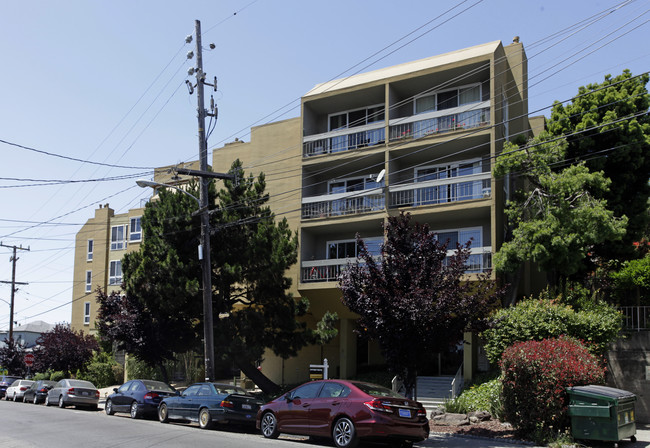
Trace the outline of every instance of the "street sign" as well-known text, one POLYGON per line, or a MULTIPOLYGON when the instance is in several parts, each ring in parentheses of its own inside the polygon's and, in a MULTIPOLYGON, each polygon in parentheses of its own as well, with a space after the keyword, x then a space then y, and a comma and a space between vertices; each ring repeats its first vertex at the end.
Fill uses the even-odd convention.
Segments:
POLYGON ((34 361, 34 355, 30 353, 26 354, 25 353, 24 360, 25 364, 29 367, 30 367, 33 365, 34 361))

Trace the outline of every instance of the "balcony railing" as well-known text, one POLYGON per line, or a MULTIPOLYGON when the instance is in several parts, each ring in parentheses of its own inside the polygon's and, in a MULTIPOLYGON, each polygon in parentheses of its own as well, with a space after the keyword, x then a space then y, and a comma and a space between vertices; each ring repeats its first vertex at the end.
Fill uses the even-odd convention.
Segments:
MULTIPOLYGON (((307 283, 337 281, 340 274, 347 266, 350 263, 356 263, 357 258, 343 258, 339 259, 314 260, 302 262, 301 269, 301 283, 307 283)), ((467 267, 466 274, 482 273, 491 269, 491 255, 492 257, 491 247, 479 247, 470 249, 470 255, 466 263, 467 267)), ((448 250, 447 257, 452 256, 456 250, 448 250)))
POLYGON ((413 183, 406 185, 402 185, 389 188, 390 199, 389 204, 390 208, 409 206, 415 207, 419 206, 486 198, 491 196, 491 173, 479 173, 468 175, 413 183))
POLYGON ((302 219, 307 219, 356 214, 383 210, 385 206, 385 198, 382 189, 375 188, 369 190, 334 194, 303 198, 302 202, 302 219))
POLYGON ((630 331, 650 331, 650 307, 646 306, 625 306, 619 308, 623 318, 623 330, 630 331))
POLYGON ((385 128, 383 123, 368 125, 361 127, 354 127, 306 137, 303 140, 303 157, 307 157, 331 153, 341 152, 364 147, 373 146, 385 142, 385 128))
POLYGON ((405 118, 391 120, 389 124, 389 141, 393 142, 401 139, 418 138, 456 130, 476 128, 482 126, 486 126, 490 124, 490 113, 489 102, 483 102, 476 105, 469 111, 466 106, 462 112, 457 110, 461 108, 455 108, 456 112, 444 114, 444 112, 439 111, 420 114, 405 118))

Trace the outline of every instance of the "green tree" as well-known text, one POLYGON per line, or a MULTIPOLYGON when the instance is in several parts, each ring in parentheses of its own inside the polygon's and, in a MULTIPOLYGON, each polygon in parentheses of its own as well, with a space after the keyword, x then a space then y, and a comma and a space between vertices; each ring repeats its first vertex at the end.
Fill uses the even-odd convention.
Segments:
POLYGON ((609 189, 588 189, 594 198, 605 200, 616 218, 628 217, 629 221, 622 243, 616 240, 603 240, 593 249, 594 253, 607 259, 621 259, 632 258, 632 242, 639 240, 647 228, 650 168, 650 116, 647 112, 650 107, 650 96, 646 88, 649 78, 647 73, 633 77, 629 70, 625 70, 621 75, 614 77, 607 75, 602 83, 595 83, 579 88, 578 94, 570 104, 564 105, 558 102, 554 104, 548 126, 549 133, 553 136, 565 136, 568 143, 566 157, 573 162, 583 161, 591 172, 601 172, 612 182, 609 189))
POLYGON ((619 270, 610 274, 617 292, 620 297, 620 301, 622 305, 646 305, 650 296, 650 254, 646 254, 644 258, 625 261, 619 270))
POLYGON ((333 328, 335 315, 327 313, 315 330, 309 328, 303 318, 308 313, 309 303, 305 297, 297 301, 288 291, 293 281, 286 276, 286 271, 297 262, 298 236, 290 229, 286 219, 277 221, 267 204, 269 197, 265 190, 265 175, 245 177, 241 162, 236 160, 229 171, 238 181, 224 181, 225 188, 218 192, 219 205, 213 214, 211 224, 214 229, 211 242, 213 248, 215 301, 214 314, 227 317, 215 320, 215 348, 225 361, 232 361, 265 392, 272 393, 278 390, 276 385, 266 378, 255 366, 256 361, 261 360, 266 348, 283 358, 294 356, 307 344, 327 342, 337 334, 333 328))
POLYGON ((8 339, 4 339, 4 345, 0 349, 0 368, 6 369, 12 375, 18 375, 23 376, 27 371, 27 367, 24 362, 24 358, 25 352, 24 347, 19 344, 13 339, 8 339))
POLYGON ((495 163, 494 172, 495 177, 502 177, 508 174, 515 175, 521 180, 520 187, 507 204, 505 212, 512 228, 512 237, 503 244, 493 259, 495 269, 500 272, 512 273, 517 271, 523 262, 529 260, 535 262, 547 273, 549 284, 555 286, 561 277, 568 277, 580 271, 583 262, 595 245, 603 242, 620 240, 625 232, 627 218, 623 216, 618 218, 608 209, 606 200, 596 198, 595 193, 601 195, 607 191, 610 181, 600 172, 590 172, 584 163, 562 167, 557 166, 564 161, 567 145, 564 139, 552 139, 547 133, 542 133, 521 148, 509 143, 495 163))
MULTIPOLYGON (((110 295, 98 290, 97 299, 100 305, 97 325, 101 336, 106 339, 117 342, 118 348, 123 349, 150 365, 158 367, 164 380, 168 381, 165 361, 174 359, 175 355, 192 349, 199 350, 201 346, 202 321, 201 268, 197 255, 200 225, 198 216, 191 216, 197 205, 192 198, 180 192, 161 189, 157 201, 151 201, 146 205, 142 220, 143 241, 139 251, 126 253, 122 261, 124 294, 114 292, 110 295)), ((196 184, 189 186, 189 193, 196 193, 196 184)), ((214 199, 214 188, 210 192, 214 199)))
POLYGON ((480 328, 481 321, 495 303, 500 292, 486 275, 481 275, 473 282, 463 277, 466 269, 466 262, 470 254, 469 243, 457 246, 455 255, 447 257, 447 242, 440 241, 430 231, 428 225, 410 225, 410 215, 403 213, 395 217, 389 217, 385 228, 386 240, 381 249, 381 260, 376 260, 358 236, 357 241, 361 248, 359 259, 342 273, 339 281, 343 296, 342 301, 350 310, 359 315, 358 325, 364 336, 377 341, 390 371, 402 377, 408 396, 412 393, 415 383, 417 370, 425 365, 431 352, 442 352, 461 341, 464 330, 480 328))

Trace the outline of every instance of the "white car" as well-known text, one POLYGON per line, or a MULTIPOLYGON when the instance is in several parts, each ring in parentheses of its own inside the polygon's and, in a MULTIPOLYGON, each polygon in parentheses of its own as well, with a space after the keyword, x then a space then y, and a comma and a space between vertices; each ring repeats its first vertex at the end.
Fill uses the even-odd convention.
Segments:
POLYGON ((34 383, 30 380, 18 379, 9 386, 6 391, 6 400, 23 401, 24 394, 27 389, 34 383))

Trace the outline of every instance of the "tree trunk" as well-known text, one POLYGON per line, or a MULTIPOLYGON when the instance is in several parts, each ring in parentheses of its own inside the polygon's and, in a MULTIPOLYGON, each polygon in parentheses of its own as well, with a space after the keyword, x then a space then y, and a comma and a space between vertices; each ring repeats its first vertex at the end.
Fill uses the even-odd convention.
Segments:
POLYGON ((167 371, 164 365, 164 363, 163 361, 159 361, 158 366, 160 370, 162 378, 164 383, 169 384, 168 378, 167 371))
POLYGON ((281 390, 279 386, 268 378, 262 372, 249 362, 241 359, 235 359, 236 364, 247 377, 251 380, 266 394, 271 396, 278 395, 281 390))

